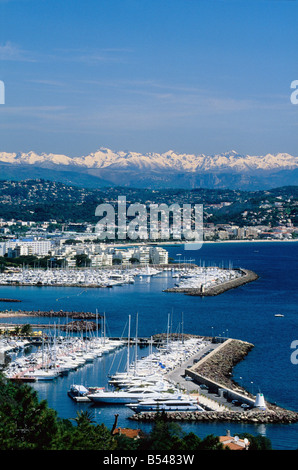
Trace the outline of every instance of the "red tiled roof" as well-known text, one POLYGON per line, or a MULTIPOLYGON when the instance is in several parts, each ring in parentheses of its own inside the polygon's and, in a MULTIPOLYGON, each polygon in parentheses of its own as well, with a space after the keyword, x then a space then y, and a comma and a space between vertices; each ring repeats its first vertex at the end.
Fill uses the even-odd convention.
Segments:
MULTIPOLYGON (((227 447, 231 450, 245 450, 246 448, 244 441, 245 440, 240 439, 237 441, 236 442, 232 436, 219 436, 219 441, 224 445, 222 446, 227 447)), ((249 442, 248 445, 249 447, 249 442)))
POLYGON ((245 450, 245 447, 243 447, 233 442, 229 442, 231 443, 224 444, 223 443, 224 447, 228 447, 231 450, 245 450))
POLYGON ((115 428, 113 432, 113 435, 124 435, 129 438, 133 438, 133 439, 141 437, 141 430, 139 429, 121 428, 115 428))

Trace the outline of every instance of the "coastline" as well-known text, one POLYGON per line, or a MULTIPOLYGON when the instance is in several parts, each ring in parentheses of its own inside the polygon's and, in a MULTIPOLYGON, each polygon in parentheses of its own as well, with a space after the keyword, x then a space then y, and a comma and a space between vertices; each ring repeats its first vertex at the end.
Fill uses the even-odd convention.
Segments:
POLYGON ((298 240, 298 239, 290 239, 284 240, 286 239, 281 240, 275 239, 263 239, 265 240, 258 239, 246 240, 248 239, 245 239, 241 240, 223 240, 211 241, 207 240, 202 242, 205 243, 221 243, 219 244, 226 243, 272 243, 279 242, 277 243, 293 242, 297 242, 298 240))
MULTIPOLYGON (((211 240, 207 240, 199 241, 202 245, 207 244, 216 244, 239 243, 281 243, 294 242, 298 242, 298 238, 296 239, 253 239, 221 240, 217 240, 213 241, 211 240)), ((137 241, 133 243, 130 242, 126 243, 112 243, 111 245, 115 247, 123 247, 144 245, 169 246, 173 245, 178 246, 183 246, 189 244, 189 245, 198 243, 194 242, 183 242, 182 240, 176 241, 167 241, 157 240, 155 241, 149 241, 143 242, 137 241)))

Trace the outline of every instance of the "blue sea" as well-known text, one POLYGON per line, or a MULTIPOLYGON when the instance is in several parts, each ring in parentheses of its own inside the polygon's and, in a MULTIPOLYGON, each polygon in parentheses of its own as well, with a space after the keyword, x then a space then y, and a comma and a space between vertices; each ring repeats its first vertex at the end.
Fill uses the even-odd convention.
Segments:
MULTIPOLYGON (((22 304, 0 303, 1 310, 18 307, 24 310, 48 310, 87 311, 105 313, 108 336, 123 336, 127 326, 128 316, 131 315, 131 327, 133 332, 135 318, 138 313, 138 335, 148 337, 157 333, 166 333, 169 314, 172 331, 180 331, 182 318, 184 332, 202 335, 222 335, 250 342, 255 346, 247 357, 235 367, 233 378, 253 393, 262 392, 266 400, 298 412, 298 365, 291 362, 291 343, 298 339, 298 242, 223 242, 217 243, 204 243, 200 250, 185 250, 183 245, 164 246, 173 260, 190 260, 198 264, 240 267, 254 270, 259 276, 258 280, 216 296, 203 298, 163 292, 165 288, 174 284, 170 271, 153 277, 149 283, 139 279, 133 284, 105 289, 38 287, 0 287, 0 297, 20 299, 22 304), (284 317, 274 317, 281 313, 284 317)), ((129 409, 106 407, 94 407, 88 403, 76 404, 66 394, 71 383, 81 383, 86 385, 107 386, 107 375, 125 368, 126 354, 124 349, 102 357, 65 377, 59 378, 53 382, 33 384, 41 399, 46 399, 50 407, 55 409, 61 418, 75 418, 77 411, 91 409, 96 422, 112 427, 115 413, 119 413, 118 425, 122 427, 142 427, 146 432, 152 425, 136 423, 127 419, 132 413, 129 409)), ((274 449, 293 450, 298 448, 298 424, 288 425, 238 425, 230 423, 182 424, 182 432, 195 432, 200 438, 209 434, 224 435, 229 428, 233 435, 245 432, 264 435, 270 439, 274 449)), ((64 323, 65 319, 34 318, 30 318, 31 323, 64 323)), ((29 318, 14 318, 14 323, 29 323, 29 318)), ((147 348, 138 350, 138 357, 148 354, 147 348)))

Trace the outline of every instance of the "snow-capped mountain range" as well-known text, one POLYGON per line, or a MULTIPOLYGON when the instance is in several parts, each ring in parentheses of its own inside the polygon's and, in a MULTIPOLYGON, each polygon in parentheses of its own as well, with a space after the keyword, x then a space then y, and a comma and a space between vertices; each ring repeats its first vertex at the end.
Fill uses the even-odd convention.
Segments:
POLYGON ((46 177, 60 181, 66 178, 72 179, 72 175, 84 175, 84 181, 90 180, 90 185, 106 185, 110 184, 123 186, 160 188, 173 187, 213 187, 220 188, 229 187, 233 189, 253 185, 254 189, 263 189, 267 187, 276 187, 276 185, 297 184, 298 164, 298 157, 285 153, 258 155, 242 155, 233 150, 226 153, 211 155, 178 154, 171 150, 164 153, 150 153, 144 154, 133 152, 115 151, 105 148, 100 148, 99 150, 86 156, 72 157, 65 155, 29 152, 25 153, 12 153, 0 152, 0 170, 2 174, 1 179, 5 179, 5 174, 9 172, 9 179, 13 179, 13 172, 18 180, 29 171, 30 177, 46 177))
POLYGON ((235 151, 214 155, 210 155, 178 154, 171 150, 165 153, 150 153, 144 154, 133 152, 113 152, 111 149, 101 148, 97 151, 85 156, 71 158, 65 155, 51 154, 38 154, 34 152, 22 153, 10 153, 0 152, 0 161, 2 162, 21 165, 26 164, 47 167, 54 167, 58 165, 62 165, 70 167, 80 167, 89 169, 94 168, 107 168, 113 166, 120 168, 126 168, 131 167, 136 169, 149 170, 165 170, 189 172, 208 171, 219 171, 226 169, 237 171, 263 170, 293 169, 298 168, 298 158, 286 153, 273 154, 269 154, 262 156, 240 155, 235 151))

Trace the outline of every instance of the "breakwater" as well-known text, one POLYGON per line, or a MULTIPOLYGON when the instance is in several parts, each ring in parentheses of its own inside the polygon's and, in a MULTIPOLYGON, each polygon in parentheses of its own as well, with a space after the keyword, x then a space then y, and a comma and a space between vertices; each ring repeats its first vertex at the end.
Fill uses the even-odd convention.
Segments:
MULTIPOLYGON (((261 408, 255 407, 255 402, 256 398, 232 379, 232 372, 235 365, 245 358, 247 354, 251 351, 254 345, 250 343, 233 339, 229 339, 219 345, 207 355, 203 355, 201 359, 196 360, 193 365, 185 369, 185 376, 191 377, 193 386, 190 393, 204 409, 204 411, 169 411, 165 412, 165 418, 170 421, 213 422, 226 422, 260 424, 289 424, 298 422, 298 413, 294 411, 285 409, 273 404, 266 402, 266 408, 261 408), (209 402, 204 399, 209 396, 216 403, 217 397, 223 408, 222 410, 210 409, 209 402), (234 400, 238 402, 239 409, 232 409, 228 404, 234 400), (207 395, 199 387, 200 384, 204 384, 208 391, 207 395), (240 407, 240 403, 244 403, 250 405, 246 409, 240 407), (194 390, 195 383, 198 391, 194 390)), ((129 418, 136 421, 154 421, 157 412, 149 411, 145 412, 136 413, 129 418)))
POLYGON ((207 384, 212 387, 212 383, 214 387, 215 392, 220 388, 228 388, 235 391, 240 392, 247 396, 250 394, 236 382, 231 379, 234 367, 245 358, 250 351, 254 348, 254 344, 243 341, 234 339, 229 339, 221 344, 218 348, 188 369, 186 369, 186 374, 192 377, 196 381, 207 384))
MULTIPOLYGON (((293 411, 280 409, 273 411, 274 410, 262 411, 258 410, 240 411, 183 411, 185 412, 180 411, 164 412, 164 416, 168 421, 205 422, 228 422, 254 424, 290 424, 298 422, 298 413, 293 411)), ((144 412, 140 413, 137 413, 129 417, 130 420, 137 421, 154 421, 156 417, 156 412, 144 412)))
POLYGON ((90 312, 66 311, 61 310, 57 311, 51 310, 46 311, 38 310, 35 311, 33 310, 28 311, 20 310, 15 311, 11 310, 6 310, 1 312, 0 313, 0 317, 6 318, 15 317, 21 317, 25 316, 36 317, 68 317, 74 319, 92 319, 101 318, 102 316, 98 314, 90 312))
POLYGON ((198 296, 202 297, 209 296, 216 296, 227 291, 257 280, 259 277, 256 273, 250 270, 244 269, 240 269, 241 274, 242 275, 235 279, 229 280, 207 288, 202 288, 202 286, 194 287, 176 287, 165 289, 164 292, 184 293, 184 294, 192 296, 198 296))

